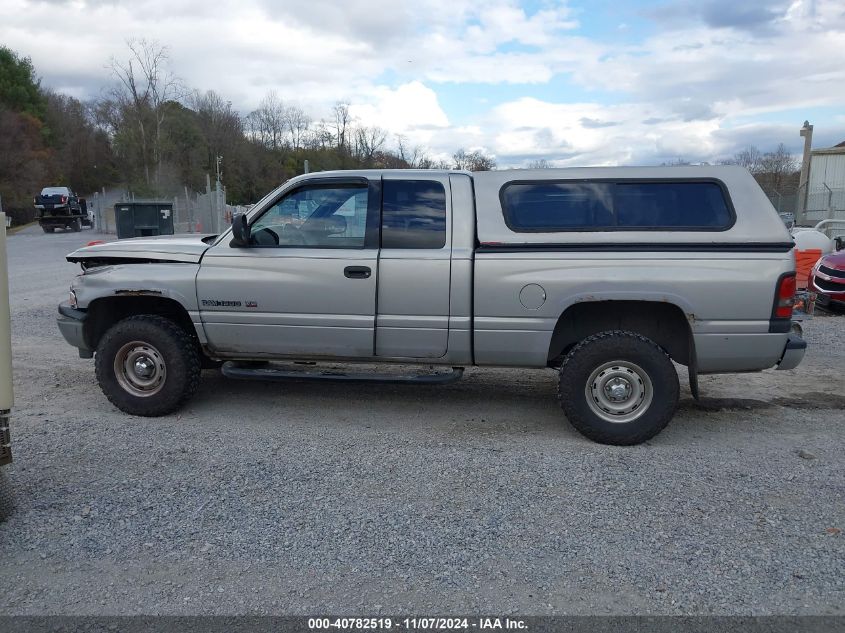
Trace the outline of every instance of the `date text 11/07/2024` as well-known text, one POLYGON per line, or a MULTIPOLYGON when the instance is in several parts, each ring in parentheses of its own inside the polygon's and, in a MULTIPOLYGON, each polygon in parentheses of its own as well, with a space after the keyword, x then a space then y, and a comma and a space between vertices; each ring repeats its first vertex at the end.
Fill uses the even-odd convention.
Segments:
POLYGON ((361 617, 357 618, 308 618, 308 629, 313 631, 322 630, 388 630, 392 629, 409 630, 527 630, 527 625, 525 621, 520 619, 489 617, 470 618, 462 617, 414 617, 396 618, 382 617, 372 618, 361 617))

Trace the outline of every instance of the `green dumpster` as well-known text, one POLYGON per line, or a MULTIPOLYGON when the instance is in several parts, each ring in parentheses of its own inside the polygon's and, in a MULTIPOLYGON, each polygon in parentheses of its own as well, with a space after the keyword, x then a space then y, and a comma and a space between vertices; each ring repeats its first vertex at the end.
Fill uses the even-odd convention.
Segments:
POLYGON ((169 202, 126 202, 116 204, 114 208, 118 239, 160 235, 174 235, 173 203, 169 202))

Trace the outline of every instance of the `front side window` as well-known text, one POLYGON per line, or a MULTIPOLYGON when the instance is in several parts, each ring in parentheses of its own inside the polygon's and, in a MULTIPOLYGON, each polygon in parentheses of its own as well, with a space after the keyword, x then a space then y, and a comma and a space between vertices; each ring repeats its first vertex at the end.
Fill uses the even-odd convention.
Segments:
POLYGON ((284 196, 252 223, 250 230, 252 244, 258 246, 329 248, 363 248, 365 241, 368 198, 367 185, 344 184, 340 185, 318 185, 300 188, 284 196))
POLYGON ((433 181, 399 180, 384 180, 383 186, 382 232, 381 243, 383 248, 400 249, 440 249, 446 245, 446 200, 445 189, 441 183, 433 181))
POLYGON ((729 228, 733 222, 733 216, 721 186, 715 182, 695 181, 546 182, 510 183, 504 186, 501 193, 502 208, 506 224, 515 232, 607 231, 617 230, 667 230, 720 231, 729 228))

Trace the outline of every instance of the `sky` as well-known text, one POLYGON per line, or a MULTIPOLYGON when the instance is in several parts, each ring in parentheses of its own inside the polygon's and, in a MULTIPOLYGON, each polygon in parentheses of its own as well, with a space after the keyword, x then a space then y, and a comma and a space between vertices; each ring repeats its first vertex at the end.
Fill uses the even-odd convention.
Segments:
POLYGON ((245 115, 270 91, 307 111, 314 119, 329 118, 332 104, 344 100, 360 124, 379 126, 438 157, 448 157, 456 148, 481 149, 495 156, 499 166, 522 166, 541 158, 556 166, 658 164, 671 161, 710 162, 729 157, 750 144, 768 152, 781 143, 798 155, 803 144, 798 131, 806 118, 814 125, 814 147, 828 147, 845 139, 845 0, 412 0, 214 0, 0 0, 0 43, 32 59, 44 86, 84 99, 95 99, 110 87, 109 60, 127 58, 126 40, 143 36, 168 47, 172 71, 193 89, 216 91, 245 115))

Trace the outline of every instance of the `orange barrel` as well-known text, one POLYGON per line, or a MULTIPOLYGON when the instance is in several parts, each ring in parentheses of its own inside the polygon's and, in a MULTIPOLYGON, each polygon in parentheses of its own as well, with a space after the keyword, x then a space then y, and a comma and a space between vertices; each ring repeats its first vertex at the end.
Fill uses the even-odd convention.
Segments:
POLYGON ((802 289, 807 287, 810 272, 822 255, 822 249, 810 249, 802 250, 794 249, 796 264, 796 283, 797 287, 802 289))

